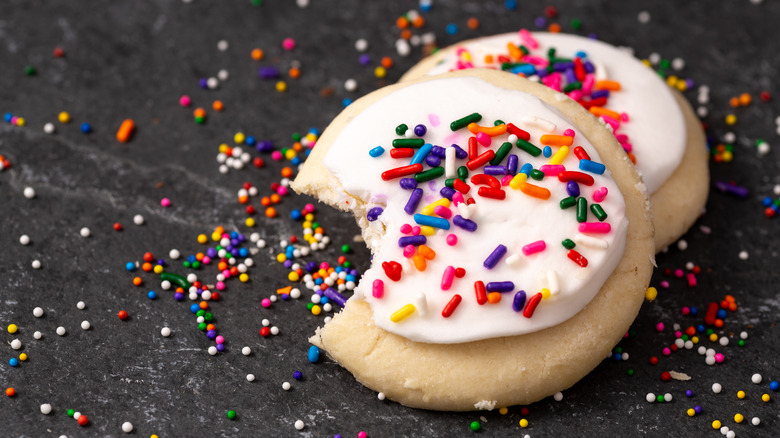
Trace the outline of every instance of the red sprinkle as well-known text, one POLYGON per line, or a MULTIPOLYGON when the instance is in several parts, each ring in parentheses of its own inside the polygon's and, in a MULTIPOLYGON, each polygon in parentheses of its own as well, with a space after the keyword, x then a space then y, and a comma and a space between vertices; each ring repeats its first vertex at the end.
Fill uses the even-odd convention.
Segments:
POLYGON ((487 301, 487 294, 484 283, 481 281, 476 281, 474 284, 476 297, 478 304, 481 305, 485 304, 487 301))
POLYGON ((450 316, 458 306, 462 300, 462 298, 459 294, 455 294, 451 299, 446 305, 442 311, 442 316, 446 318, 450 316))
POLYGON ((453 182, 453 188, 459 192, 463 194, 467 194, 470 190, 470 186, 459 178, 455 178, 453 182))
POLYGON ((573 152, 577 158, 581 160, 583 159, 590 160, 590 156, 588 154, 585 149, 580 146, 576 146, 573 150, 573 152))
POLYGON ((574 249, 570 249, 567 254, 567 257, 582 267, 587 267, 588 263, 588 260, 578 252, 574 249))
POLYGON ((122 223, 117 222, 115 223, 114 223, 113 227, 115 231, 121 231, 123 228, 121 224, 122 223))
POLYGON ((661 375, 661 380, 663 381, 667 381, 671 380, 671 374, 668 372, 664 371, 661 375))
POLYGON ((470 137, 468 141, 468 156, 469 160, 471 160, 478 156, 478 144, 476 138, 477 137, 470 137))
POLYGON ((259 332, 260 335, 264 337, 266 337, 270 336, 271 332, 269 327, 262 327, 259 332))
POLYGON ((387 262, 383 262, 382 267, 387 277, 394 281, 400 281, 402 272, 402 266, 398 262, 392 261, 387 262))
POLYGON ((656 356, 652 356, 651 358, 650 356, 649 363, 652 365, 656 365, 658 362, 659 361, 657 357, 656 356))
POLYGON ((707 325, 713 325, 715 322, 716 317, 718 309, 718 304, 714 302, 711 302, 708 306, 705 316, 704 320, 707 325))
POLYGON ((124 310, 120 310, 117 315, 120 320, 125 320, 129 317, 128 313, 124 310))
POLYGON ((528 141, 530 140, 530 133, 518 127, 511 123, 510 123, 508 124, 507 125, 507 130, 510 134, 514 134, 515 135, 519 138, 523 140, 528 141))
POLYGON ((423 165, 420 163, 404 166, 403 166, 392 169, 386 171, 381 174, 382 179, 386 181, 401 177, 410 175, 424 171, 423 170, 423 165))
POLYGON ((563 171, 558 174, 559 181, 564 182, 573 181, 590 186, 594 184, 594 179, 592 176, 582 172, 576 171, 563 171))
POLYGON ((391 149, 390 154, 391 158, 408 158, 413 156, 415 152, 416 151, 412 148, 398 148, 394 149, 391 149))
POLYGON ((488 198, 501 200, 505 199, 506 195, 506 191, 496 188, 492 188, 483 186, 478 188, 478 195, 488 198))
POLYGON ((538 293, 530 298, 523 312, 523 316, 527 318, 531 318, 534 313, 536 308, 542 299, 542 293, 538 293))
POLYGON ((488 150, 483 153, 468 161, 467 161, 466 165, 469 170, 474 170, 482 166, 491 160, 495 157, 495 152, 492 150, 488 150))

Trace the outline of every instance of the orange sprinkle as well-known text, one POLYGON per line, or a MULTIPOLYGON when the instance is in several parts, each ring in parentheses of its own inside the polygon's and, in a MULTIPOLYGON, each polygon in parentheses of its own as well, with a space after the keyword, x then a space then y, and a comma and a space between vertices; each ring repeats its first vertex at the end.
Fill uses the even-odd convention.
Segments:
POLYGON ((261 205, 268 207, 271 203, 271 201, 269 197, 263 197, 261 200, 261 205))
POLYGON ((249 201, 249 197, 247 196, 240 196, 238 199, 239 203, 243 204, 247 204, 249 201))
POLYGON ((571 146, 573 142, 573 137, 568 136, 564 135, 551 135, 541 135, 540 141, 543 145, 554 146, 571 146))
POLYGON ((271 203, 276 204, 280 202, 281 200, 281 196, 275 193, 270 196, 271 203))
POLYGON ((125 119, 120 126, 116 134, 117 140, 122 143, 126 143, 130 138, 135 127, 133 119, 125 119))
POLYGON ((202 108, 198 107, 200 108, 196 108, 193 113, 194 115, 194 117, 205 117, 206 115, 206 111, 202 108))
POLYGON ((619 91, 621 90, 621 85, 619 82, 611 80, 600 80, 596 82, 595 87, 596 90, 600 90, 619 91))
POLYGON ((300 77, 300 69, 296 67, 293 67, 288 70, 288 74, 291 78, 296 79, 300 77))
POLYGON ((285 178, 288 178, 292 176, 293 172, 293 170, 289 167, 284 167, 281 171, 281 176, 285 178))
POLYGON ((742 106, 746 106, 750 104, 752 100, 751 96, 747 93, 742 93, 739 97, 739 102, 742 106))
POLYGON ((413 262, 415 267, 421 272, 426 270, 427 265, 424 257, 418 254, 412 257, 413 262))
POLYGON ((507 43, 507 48, 511 57, 516 60, 519 60, 524 56, 523 53, 517 46, 510 42, 507 43))
POLYGON ((291 292, 292 288, 292 286, 288 286, 278 289, 277 289, 276 293, 279 295, 285 294, 289 294, 291 292))
POLYGON ((605 115, 612 118, 616 120, 621 120, 620 114, 616 112, 602 107, 597 106, 593 106, 589 108, 590 112, 596 116, 600 116, 605 115))
POLYGON ((268 207, 265 211, 265 215, 270 218, 276 217, 276 210, 272 207, 268 207))
POLYGON ((300 142, 295 142, 292 147, 294 151, 299 152, 303 149, 303 148, 300 142))
POLYGON ((425 22, 424 18, 421 16, 419 15, 413 19, 412 24, 415 28, 421 28, 424 26, 425 22))
POLYGON ((150 272, 152 269, 152 264, 147 262, 142 265, 142 270, 145 272, 150 272))
POLYGON ((730 97, 729 103, 731 107, 736 108, 740 106, 740 101, 738 97, 732 97, 731 99, 730 97))
POLYGON ((636 159, 633 153, 632 152, 628 152, 627 154, 629 158, 635 166, 636 162, 636 159))
POLYGON ((206 328, 207 328, 207 332, 209 330, 215 330, 216 328, 214 324, 213 323, 209 323, 211 324, 208 324, 206 328))
POLYGON ((251 51, 251 56, 253 60, 258 61, 262 60, 264 54, 263 50, 259 48, 256 48, 251 51))
POLYGON ((405 29, 401 31, 401 38, 408 40, 411 38, 412 34, 410 30, 409 29, 405 29))
POLYGON ((552 23, 548 28, 548 31, 552 33, 558 33, 561 31, 561 27, 560 24, 556 23, 552 23))
POLYGON ((324 229, 322 227, 318 227, 314 229, 315 234, 322 234, 324 233, 324 229))
POLYGON ((502 298, 501 293, 499 292, 491 292, 487 294, 487 296, 488 302, 491 304, 495 304, 500 302, 502 298))
POLYGON ((487 54, 489 55, 485 55, 484 62, 487 64, 492 64, 494 61, 493 55, 487 54))
POLYGON ((394 64, 392 58, 388 57, 390 56, 386 56, 381 59, 381 65, 387 69, 387 68, 391 68, 394 64))
POLYGON ((205 255, 204 253, 200 252, 196 254, 196 260, 201 261, 204 259, 205 255))
POLYGON ((467 127, 470 132, 474 134, 481 132, 491 137, 501 135, 507 132, 507 124, 502 124, 491 127, 478 125, 475 123, 470 123, 467 127))
POLYGON ((527 195, 540 199, 545 200, 549 199, 551 195, 550 191, 548 189, 528 183, 524 183, 520 186, 520 190, 527 195))
POLYGON ((396 21, 396 26, 400 29, 404 29, 408 28, 409 24, 410 24, 408 19, 404 16, 400 16, 396 21))
POLYGON ((724 298, 725 301, 730 302, 730 303, 735 302, 735 298, 731 295, 726 295, 724 298))
POLYGON ((218 226, 215 228, 215 232, 220 234, 224 233, 225 230, 223 226, 218 226))
POLYGON ((223 110, 224 109, 224 105, 222 101, 218 100, 215 100, 212 105, 212 107, 215 111, 219 112, 223 110))
POLYGON ((420 245, 418 248, 418 253, 428 260, 432 260, 436 257, 436 252, 427 246, 425 245, 420 245))
POLYGON ((718 328, 722 328, 724 324, 723 320, 721 319, 716 319, 714 323, 714 325, 718 328))
POLYGON ((476 17, 472 17, 467 20, 467 27, 470 29, 474 30, 478 28, 479 26, 479 21, 476 17))
POLYGON ((737 305, 735 302, 731 302, 729 305, 728 309, 733 312, 736 311, 738 306, 737 305))
POLYGON ((137 277, 133 278, 133 284, 136 286, 141 286, 143 283, 143 281, 141 277, 137 277))

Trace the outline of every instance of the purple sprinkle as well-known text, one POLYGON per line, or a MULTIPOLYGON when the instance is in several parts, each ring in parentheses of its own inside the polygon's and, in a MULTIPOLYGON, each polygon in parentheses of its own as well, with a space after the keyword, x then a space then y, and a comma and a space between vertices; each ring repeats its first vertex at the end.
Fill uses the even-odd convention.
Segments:
POLYGON ((274 143, 271 141, 265 140, 257 143, 256 148, 257 152, 271 152, 274 148, 274 143))
POLYGON ((415 188, 410 195, 409 199, 404 207, 404 211, 408 214, 413 214, 417 208, 423 196, 423 190, 419 188, 415 188))
POLYGON ((435 155, 431 154, 426 157, 425 161, 428 166, 432 167, 436 167, 440 165, 441 163, 441 158, 435 155))
POLYGON ((217 335, 215 330, 208 330, 206 334, 209 339, 215 339, 217 335))
POLYGON ((200 88, 204 89, 208 89, 208 80, 205 78, 203 78, 199 80, 199 84, 200 88))
POLYGON ((306 271, 311 273, 317 271, 317 263, 313 261, 309 261, 305 266, 306 271))
POLYGON ((693 395, 693 391, 689 389, 688 391, 687 389, 685 393, 686 397, 692 397, 693 395))
POLYGON ((575 198, 580 196, 580 189, 578 183, 574 181, 568 181, 566 185, 566 190, 569 196, 574 197, 576 197, 575 198))
POLYGON ((328 287, 324 292, 324 296, 331 300, 338 305, 343 308, 346 304, 346 298, 336 290, 332 288, 328 287))
POLYGON ((206 253, 209 257, 213 259, 214 258, 218 255, 216 248, 212 248, 214 247, 207 249, 206 253))
POLYGON ((545 27, 546 25, 546 20, 544 17, 540 16, 539 16, 534 19, 534 24, 537 28, 541 29, 545 27))
POLYGON ((467 231, 473 232, 477 230, 477 224, 473 221, 466 219, 459 215, 455 215, 452 220, 453 224, 467 231))
POLYGON ((415 236, 406 236, 399 238, 398 243, 399 247, 403 248, 409 245, 416 246, 422 245, 427 243, 427 238, 423 235, 419 235, 415 236))
POLYGON ((369 65, 371 62, 371 57, 367 54, 361 54, 359 57, 359 63, 364 66, 369 65))
POLYGON ((574 68, 574 63, 572 62, 558 62, 553 64, 553 70, 556 72, 564 72, 568 69, 570 69, 574 68))
POLYGON ((591 99, 595 99, 603 97, 605 98, 609 98, 610 92, 609 90, 596 90, 591 93, 591 99))
POLYGON ((414 130, 414 134, 420 137, 424 136, 426 134, 427 130, 426 126, 421 124, 419 124, 415 126, 414 130))
POLYGON ((446 158, 446 153, 445 148, 444 148, 440 146, 434 145, 431 151, 431 154, 436 156, 442 159, 446 158))
POLYGON ((444 186, 440 191, 441 196, 448 199, 448 200, 452 201, 452 198, 456 191, 454 189, 444 186))
POLYGON ((749 194, 749 189, 745 187, 739 186, 722 181, 717 181, 715 184, 716 188, 722 192, 729 194, 734 195, 741 198, 746 198, 749 194))
POLYGON ((279 72, 277 68, 273 66, 265 66, 259 68, 258 74, 261 79, 274 79, 279 78, 279 72))
MULTIPOLYGON (((595 71, 595 67, 592 62, 588 61, 584 61, 583 65, 585 69, 586 73, 594 73, 595 71)), ((595 39, 595 37, 592 38, 595 39)))
POLYGON ((367 219, 370 223, 371 222, 375 221, 383 212, 383 208, 379 207, 374 207, 369 210, 367 214, 367 219))
POLYGON ((508 248, 500 243, 484 261, 483 264, 484 268, 490 269, 494 268, 506 253, 508 248))
POLYGON ((577 81, 576 74, 575 76, 574 68, 568 68, 564 73, 567 83, 572 83, 577 81))
POLYGON ((510 175, 516 175, 517 173, 519 163, 519 159, 517 155, 513 154, 510 154, 507 160, 507 174, 510 175))
POLYGON ((543 78, 549 75, 549 72, 548 72, 546 67, 541 67, 536 70, 536 74, 539 78, 543 78))
POLYGON ((509 172, 506 166, 498 166, 488 165, 484 167, 483 173, 489 175, 505 175, 509 172))
POLYGON ((418 184, 416 180, 413 178, 402 178, 399 183, 401 187, 402 188, 408 190, 416 189, 418 184))
POLYGON ((456 151, 456 158, 460 159, 464 159, 468 157, 468 155, 467 151, 466 151, 456 144, 452 144, 451 147, 454 147, 456 151))
POLYGON ((525 304, 526 298, 526 292, 520 289, 515 295, 513 300, 512 307, 515 312, 519 312, 523 310, 525 304))
POLYGON ((183 293, 179 292, 176 292, 174 296, 175 300, 180 301, 181 301, 185 298, 184 297, 183 293))
POLYGON ((288 259, 283 262, 284 267, 289 269, 292 265, 292 261, 288 259))
POLYGON ((283 301, 286 301, 290 299, 290 295, 287 293, 280 294, 283 301))
POLYGON ((698 414, 699 414, 703 411, 702 410, 701 406, 697 405, 694 407, 694 411, 698 414))
POLYGON ((500 282, 490 282, 485 285, 486 291, 491 292, 509 292, 514 290, 514 283, 511 281, 502 281, 500 282))
POLYGON ((224 351, 225 347, 223 342, 222 344, 217 344, 216 347, 217 351, 221 352, 224 351))

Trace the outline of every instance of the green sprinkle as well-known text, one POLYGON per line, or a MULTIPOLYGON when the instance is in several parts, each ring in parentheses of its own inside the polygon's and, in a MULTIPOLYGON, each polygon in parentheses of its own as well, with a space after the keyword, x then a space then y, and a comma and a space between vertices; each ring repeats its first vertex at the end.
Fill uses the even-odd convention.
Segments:
POLYGON ((425 140, 421 138, 404 138, 402 139, 394 139, 392 142, 392 146, 396 148, 419 148, 425 144, 425 140))
POLYGON ((345 253, 349 253, 351 250, 350 246, 346 244, 345 244, 341 246, 341 252, 347 254, 345 253))
POLYGON ((634 370, 631 368, 630 367, 627 371, 627 375, 632 376, 634 375, 634 370))
POLYGON ((232 420, 236 418, 236 412, 233 410, 229 410, 227 413, 227 415, 228 419, 232 420))
POLYGON ((547 54, 548 59, 550 59, 550 60, 554 58, 556 53, 556 48, 554 47, 552 47, 548 49, 547 54))
POLYGON ((196 317, 200 317, 205 315, 205 310, 201 309, 196 312, 196 317))
POLYGON ((307 304, 307 310, 311 310, 313 308, 314 304, 315 303, 310 302, 308 303, 307 304))
POLYGON ((474 432, 481 430, 481 424, 477 421, 472 421, 470 424, 470 429, 474 432))
POLYGON ((422 172, 415 174, 414 179, 419 183, 430 181, 444 175, 444 168, 440 166, 435 167, 422 172))
POLYGON ((315 229, 320 227, 320 224, 317 222, 313 222, 312 225, 312 229, 315 229))
POLYGON ((25 69, 25 74, 28 76, 32 76, 36 75, 36 71, 37 72, 34 66, 27 66, 25 69))
POLYGON ((581 196, 577 200, 576 219, 578 223, 582 223, 587 221, 588 211, 588 204, 586 198, 581 196))
POLYGON ((668 70, 671 66, 671 64, 669 60, 667 59, 662 59, 659 64, 659 68, 666 70, 668 70))
POLYGON ((206 331, 207 325, 205 322, 198 324, 198 329, 201 331, 206 331))
POLYGON ((469 174, 468 168, 465 166, 460 166, 457 170, 458 179, 459 178, 465 181, 468 178, 469 174))
POLYGON ((527 141, 522 139, 517 139, 516 146, 522 150, 535 157, 537 157, 542 154, 542 150, 534 145, 527 141))
POLYGON ((192 268, 195 269, 199 269, 201 264, 199 260, 198 262, 197 260, 192 262, 192 268))
POLYGON ((473 113, 460 119, 453 121, 450 125, 451 131, 456 131, 462 128, 466 127, 471 123, 476 123, 480 121, 483 117, 478 113, 473 113))
POLYGON ((396 134, 400 136, 404 135, 408 129, 408 127, 407 125, 402 123, 403 124, 398 125, 395 129, 396 134))
POLYGON ((602 222, 607 219, 607 214, 599 204, 592 204, 590 207, 591 212, 593 213, 600 222, 602 222))
POLYGON ((656 397, 657 402, 663 402, 665 401, 664 396, 663 394, 658 394, 656 397))
POLYGON ((576 243, 572 241, 573 240, 566 238, 568 239, 564 239, 561 243, 564 248, 569 249, 573 249, 575 246, 576 248, 576 243))
POLYGON ((560 208, 563 209, 567 209, 576 205, 577 201, 575 197, 571 196, 565 198, 560 201, 560 208))
POLYGON ((203 316, 205 321, 208 322, 212 321, 213 319, 213 314, 209 312, 206 312, 203 316))
POLYGON ((581 20, 577 18, 573 18, 570 22, 570 27, 574 30, 580 30, 582 26, 581 20))
POLYGON ((454 188, 454 180, 457 178, 449 178, 445 180, 445 186, 450 188, 454 188))
POLYGON ((685 334, 681 336, 681 338, 683 341, 687 341, 689 340, 689 336, 686 334, 685 334))
POLYGON ((160 281, 168 281, 177 285, 187 290, 191 287, 191 285, 184 276, 177 274, 165 272, 160 274, 160 281))
POLYGON ((745 340, 741 339, 738 342, 738 346, 743 347, 745 346, 745 340))
POLYGON ((525 45, 519 45, 518 47, 521 51, 523 53, 526 55, 531 52, 529 50, 525 45))
POLYGON ((195 122, 198 124, 204 124, 205 122, 205 117, 201 116, 197 116, 199 117, 195 117, 195 122))
POLYGON ((302 138, 301 134, 300 134, 296 132, 292 134, 292 140, 295 142, 297 142, 301 140, 302 138))
POLYGON ((529 176, 533 179, 539 181, 541 181, 545 176, 543 172, 537 169, 532 169, 529 176))
POLYGON ((73 409, 68 409, 67 412, 66 412, 69 417, 73 417, 74 413, 75 415, 75 410, 73 409))
POLYGON ((617 347, 613 350, 617 353, 622 354, 623 352, 623 351, 622 347, 617 347))
POLYGON ((185 268, 189 268, 191 267, 191 263, 188 261, 184 261, 182 264, 183 267, 185 268))
POLYGON ((568 93, 572 91, 581 89, 582 87, 582 83, 578 81, 576 81, 568 84, 564 87, 563 91, 564 93, 568 93))
POLYGON ((343 264, 344 267, 346 268, 350 268, 352 266, 351 262, 347 261, 346 260, 343 264))
POLYGON ((490 162, 491 165, 499 165, 504 159, 508 155, 512 148, 512 144, 509 142, 505 142, 495 151, 495 156, 490 162))
POLYGON ((254 6, 261 6, 262 4, 262 0, 251 0, 251 4, 254 6))
POLYGON ((500 120, 496 120, 494 123, 494 126, 498 126, 504 124, 504 121, 500 120))

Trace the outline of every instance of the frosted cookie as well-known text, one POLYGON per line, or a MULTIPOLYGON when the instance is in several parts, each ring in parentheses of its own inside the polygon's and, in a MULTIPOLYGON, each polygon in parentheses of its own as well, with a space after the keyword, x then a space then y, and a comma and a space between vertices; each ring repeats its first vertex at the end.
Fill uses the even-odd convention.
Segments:
POLYGON ((402 77, 400 81, 456 70, 472 68, 491 68, 537 78, 550 87, 567 93, 613 127, 616 137, 635 162, 650 194, 656 234, 656 251, 660 251, 683 235, 703 211, 709 190, 708 158, 705 139, 701 124, 684 98, 665 84, 657 74, 631 55, 606 43, 574 35, 522 31, 470 40, 441 50, 420 62, 402 77), (548 73, 547 66, 553 66, 552 72, 548 73))
POLYGON ((349 300, 327 286, 322 294, 345 308, 310 339, 355 376, 364 385, 408 406, 440 410, 472 410, 530 403, 570 387, 603 360, 622 337, 639 310, 651 273, 654 250, 652 226, 643 184, 612 134, 575 102, 546 87, 499 72, 474 69, 385 87, 352 103, 327 128, 291 186, 355 215, 374 257, 349 300))

